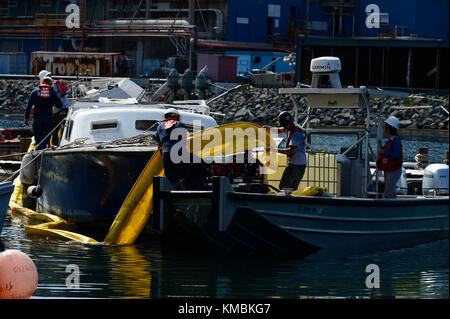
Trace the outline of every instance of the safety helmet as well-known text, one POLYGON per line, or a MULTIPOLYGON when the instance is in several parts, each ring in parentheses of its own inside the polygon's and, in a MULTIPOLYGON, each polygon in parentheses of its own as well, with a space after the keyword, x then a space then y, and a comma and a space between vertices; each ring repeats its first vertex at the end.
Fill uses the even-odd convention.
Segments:
POLYGON ((175 108, 171 108, 167 110, 166 111, 163 116, 163 119, 174 119, 181 120, 181 115, 178 110, 174 109, 175 108))
POLYGON ((385 123, 396 129, 400 128, 399 127, 399 120, 398 118, 394 116, 390 116, 389 118, 384 121, 384 123, 385 123))
POLYGON ((286 111, 284 111, 279 114, 278 119, 279 124, 284 127, 285 126, 286 126, 293 120, 293 116, 288 112, 286 111))
POLYGON ((46 70, 41 70, 43 71, 40 71, 38 76, 41 81, 46 77, 51 75, 51 72, 50 72, 46 70))

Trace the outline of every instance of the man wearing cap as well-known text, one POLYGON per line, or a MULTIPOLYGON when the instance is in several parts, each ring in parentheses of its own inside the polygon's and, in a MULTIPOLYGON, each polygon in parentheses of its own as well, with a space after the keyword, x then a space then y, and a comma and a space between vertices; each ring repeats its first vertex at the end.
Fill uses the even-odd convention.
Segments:
POLYGON ((187 151, 184 144, 186 136, 188 132, 185 126, 181 121, 181 114, 175 109, 171 108, 166 111, 163 116, 163 122, 158 126, 156 135, 161 145, 164 169, 165 175, 169 180, 175 189, 203 189, 208 173, 203 161, 195 155, 187 151), (173 157, 177 157, 182 160, 174 162, 173 157), (174 129, 182 129, 177 131, 174 129))
POLYGON ((37 149, 44 149, 50 142, 50 135, 49 135, 53 128, 52 110, 54 105, 58 108, 62 108, 62 102, 52 87, 53 81, 48 75, 48 71, 43 70, 39 73, 40 83, 39 87, 34 90, 30 95, 25 112, 24 120, 24 124, 28 125, 30 121, 30 115, 33 105, 34 107, 34 114, 32 127, 37 149))
POLYGON ((383 146, 381 140, 378 140, 378 153, 377 168, 384 171, 384 198, 396 198, 396 185, 401 175, 402 171, 403 158, 402 145, 400 138, 398 135, 397 131, 399 127, 399 122, 398 118, 394 116, 391 116, 384 121, 383 130, 384 134, 388 137, 388 141, 383 146))
POLYGON ((166 111, 163 116, 163 120, 157 128, 156 136, 159 141, 162 153, 163 163, 164 167, 165 175, 169 180, 175 188, 178 188, 180 180, 182 179, 182 174, 180 165, 174 163, 170 156, 171 150, 174 145, 181 140, 181 136, 179 139, 171 139, 170 135, 175 128, 185 128, 184 124, 181 121, 181 116, 178 110, 171 108, 166 111))
MULTIPOLYGON (((67 85, 64 81, 60 79, 55 81, 52 88, 56 93, 60 99, 63 105, 61 109, 53 108, 53 122, 55 126, 61 123, 61 122, 67 115, 68 109, 71 105, 71 102, 67 98, 67 93, 68 89, 67 85)), ((55 130, 52 135, 52 145, 56 145, 59 140, 59 130, 55 130)), ((42 70, 38 76, 41 81, 46 77, 50 77, 52 73, 46 70, 42 70)))
MULTIPOLYGON (((277 129, 279 133, 285 132, 287 133, 286 144, 286 148, 268 149, 287 156, 288 165, 284 171, 279 186, 280 189, 288 189, 297 190, 305 171, 307 162, 306 155, 306 147, 305 138, 302 128, 295 123, 292 115, 289 112, 285 111, 279 114, 278 121, 281 127, 277 129)), ((270 129, 269 125, 264 128, 270 129)))

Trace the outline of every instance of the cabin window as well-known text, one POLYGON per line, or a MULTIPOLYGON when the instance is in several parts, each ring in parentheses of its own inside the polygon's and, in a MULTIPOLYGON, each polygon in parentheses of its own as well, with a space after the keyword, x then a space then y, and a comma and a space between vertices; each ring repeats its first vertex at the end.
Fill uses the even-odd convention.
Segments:
POLYGON ((65 139, 68 141, 70 140, 72 130, 73 126, 73 120, 68 120, 66 123, 65 139))
POLYGON ((155 120, 136 120, 135 122, 135 126, 136 130, 149 131, 156 131, 157 127, 159 122, 155 120))
POLYGON ((114 129, 118 127, 118 120, 102 120, 104 121, 99 121, 91 122, 91 130, 99 130, 110 129, 114 129))

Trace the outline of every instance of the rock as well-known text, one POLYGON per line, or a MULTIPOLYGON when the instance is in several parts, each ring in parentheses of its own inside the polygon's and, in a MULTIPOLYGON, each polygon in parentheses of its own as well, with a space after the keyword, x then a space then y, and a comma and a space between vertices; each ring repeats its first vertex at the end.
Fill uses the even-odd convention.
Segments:
POLYGON ((247 109, 243 108, 242 108, 234 114, 234 117, 245 117, 243 116, 247 115, 247 109))
POLYGON ((410 120, 400 120, 400 126, 403 127, 407 127, 412 124, 412 121, 410 120))

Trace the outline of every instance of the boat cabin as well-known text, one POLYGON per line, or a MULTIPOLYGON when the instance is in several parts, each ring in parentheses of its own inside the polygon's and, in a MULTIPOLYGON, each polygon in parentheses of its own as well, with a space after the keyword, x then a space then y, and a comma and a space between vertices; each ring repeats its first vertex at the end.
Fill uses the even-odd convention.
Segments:
MULTIPOLYGON (((158 123, 162 121, 166 109, 173 106, 157 104, 153 105, 133 104, 95 103, 78 102, 70 109, 61 137, 60 146, 62 146, 82 141, 86 144, 88 143, 105 142, 131 137, 144 133, 156 134, 158 123)), ((175 106, 179 110, 182 117, 183 124, 192 132, 206 128, 217 126, 216 121, 210 116, 200 113, 194 108, 175 106)))

